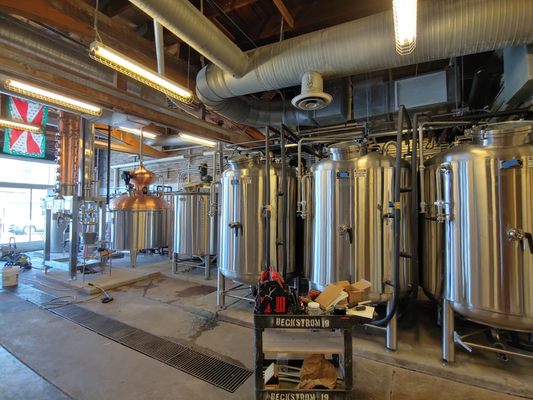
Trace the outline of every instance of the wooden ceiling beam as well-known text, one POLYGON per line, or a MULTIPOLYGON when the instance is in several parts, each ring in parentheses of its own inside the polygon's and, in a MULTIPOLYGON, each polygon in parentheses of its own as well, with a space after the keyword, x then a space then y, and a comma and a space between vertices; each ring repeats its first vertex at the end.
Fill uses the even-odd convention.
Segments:
POLYGON ((106 15, 107 15, 112 18, 120 14, 132 6, 132 2, 131 4, 129 0, 112 0, 107 6, 104 11, 105 11, 106 15))
MULTIPOLYGON (((132 147, 126 144, 114 142, 112 142, 111 145, 111 150, 113 151, 130 154, 138 154, 138 151, 137 151, 132 147)), ((101 149, 103 150, 107 150, 107 143, 102 143, 97 141, 96 143, 95 141, 95 148, 101 149)))
MULTIPOLYGON (((111 129, 111 137, 122 142, 131 149, 131 153, 138 154, 140 149, 140 138, 134 135, 119 130, 111 129)), ((156 158, 163 158, 167 156, 167 154, 152 147, 144 143, 143 144, 143 155, 156 158)), ((100 134, 107 134, 108 126, 104 124, 100 123, 95 123, 95 128, 98 129, 100 134)))
MULTIPOLYGON (((55 0, 0 0, 0 11, 17 15, 51 26, 57 29, 77 35, 87 45, 95 39, 95 32, 93 28, 94 20, 94 8, 82 0, 59 1, 55 0)), ((152 42, 138 35, 126 22, 111 18, 103 13, 98 14, 98 30, 105 44, 137 60, 141 63, 155 70, 156 68, 155 48, 152 42)), ((166 70, 169 78, 184 86, 194 86, 194 82, 187 82, 187 63, 175 57, 169 56, 166 60, 166 70)), ((197 72, 195 67, 191 66, 190 75, 194 76, 197 72)), ((194 91, 194 87, 190 88, 194 91)))
MULTIPOLYGON (((291 8, 290 11, 296 22, 293 28, 287 27, 284 32, 289 32, 293 31, 298 35, 310 32, 331 26, 361 18, 385 11, 391 8, 391 4, 390 0, 359 1, 333 0, 327 1, 319 1, 311 2, 291 8)), ((276 15, 269 19, 264 28, 259 32, 255 38, 257 40, 264 40, 275 37, 278 37, 280 28, 279 17, 276 15)))
POLYGON ((283 1, 284 0, 273 0, 273 2, 285 21, 288 25, 290 28, 294 28, 294 19, 290 12, 285 5, 283 1))
MULTIPOLYGON (((227 13, 234 11, 237 11, 242 8, 248 6, 257 2, 257 0, 224 0, 220 1, 214 0, 224 12, 227 13)), ((205 16, 209 18, 218 15, 217 11, 210 7, 209 7, 204 11, 205 16)))

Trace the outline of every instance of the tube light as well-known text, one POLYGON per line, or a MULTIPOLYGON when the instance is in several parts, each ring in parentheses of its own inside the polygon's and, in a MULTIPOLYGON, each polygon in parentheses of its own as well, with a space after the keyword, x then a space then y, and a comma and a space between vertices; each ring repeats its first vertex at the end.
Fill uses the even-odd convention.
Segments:
POLYGON ((183 140, 185 141, 210 147, 214 147, 218 144, 216 142, 192 135, 184 133, 179 133, 179 137, 183 140))
POLYGON ((38 132, 42 130, 41 126, 27 124, 7 119, 0 118, 0 126, 8 128, 16 129, 17 130, 33 132, 38 132))
MULTIPOLYGON (((119 131, 120 130, 139 136, 141 136, 141 130, 139 129, 130 128, 126 127, 119 127, 119 131)), ((151 132, 144 130, 142 130, 142 136, 146 138, 153 139, 154 139, 158 136, 157 135, 151 132)))
POLYGON ((401 55, 407 55, 413 52, 416 46, 417 14, 417 0, 393 0, 393 10, 395 34, 396 52, 401 55))
POLYGON ((108 47, 95 40, 90 46, 90 56, 97 61, 147 85, 166 94, 167 95, 184 103, 190 103, 193 99, 192 92, 174 83, 160 74, 145 67, 128 57, 108 47))
POLYGON ((4 85, 7 89, 24 95, 30 97, 45 101, 59 106, 78 111, 82 113, 96 116, 100 116, 102 114, 102 110, 100 107, 65 96, 61 94, 44 89, 38 87, 14 80, 6 80, 4 85))

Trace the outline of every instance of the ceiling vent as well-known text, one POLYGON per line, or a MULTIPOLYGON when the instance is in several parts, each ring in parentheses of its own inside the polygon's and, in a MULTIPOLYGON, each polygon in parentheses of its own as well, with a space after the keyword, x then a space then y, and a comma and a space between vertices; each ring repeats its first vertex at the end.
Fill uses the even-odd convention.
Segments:
POLYGON ((321 75, 316 72, 307 72, 302 76, 301 90, 300 94, 292 99, 293 106, 301 110, 308 111, 318 110, 324 108, 330 104, 332 100, 332 96, 330 94, 323 92, 323 80, 321 75))

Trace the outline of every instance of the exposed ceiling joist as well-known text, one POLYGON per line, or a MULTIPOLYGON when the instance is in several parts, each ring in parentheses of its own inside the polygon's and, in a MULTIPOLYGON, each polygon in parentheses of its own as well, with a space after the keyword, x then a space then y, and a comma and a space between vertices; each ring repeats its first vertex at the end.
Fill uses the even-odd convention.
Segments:
MULTIPOLYGON (((225 0, 221 1, 216 2, 222 10, 227 13, 241 9, 257 2, 257 0, 225 0)), ((205 15, 209 18, 217 15, 218 14, 217 10, 210 8, 206 10, 205 15)))
POLYGON ((273 0, 273 2, 285 21, 288 25, 290 28, 294 28, 294 19, 290 12, 285 5, 283 1, 284 0, 273 0))
POLYGON ((132 4, 128 1, 130 0, 112 0, 107 6, 104 10, 104 11, 108 16, 112 18, 120 14, 124 11, 132 6, 132 4))
MULTIPOLYGON (((368 16, 391 9, 392 2, 388 0, 358 1, 334 0, 324 1, 307 2, 290 9, 290 13, 297 22, 292 29, 289 25, 285 31, 295 30, 298 34, 302 34, 310 32, 368 16)), ((256 40, 263 40, 279 36, 280 25, 278 16, 274 14, 266 23, 264 27, 257 35, 256 40)))

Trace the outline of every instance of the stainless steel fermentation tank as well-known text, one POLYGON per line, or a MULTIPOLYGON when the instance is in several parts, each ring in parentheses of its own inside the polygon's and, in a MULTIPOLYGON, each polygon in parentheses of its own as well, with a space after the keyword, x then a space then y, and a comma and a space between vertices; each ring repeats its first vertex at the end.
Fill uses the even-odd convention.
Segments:
MULTIPOLYGON (((229 168, 223 174, 221 178, 220 204, 219 251, 218 257, 220 272, 226 277, 240 283, 252 285, 256 285, 265 266, 264 251, 265 239, 264 216, 265 170, 264 163, 259 156, 244 157, 229 160, 229 168)), ((287 190, 284 194, 287 198, 287 219, 282 221, 282 206, 283 196, 279 196, 281 189, 281 163, 271 162, 270 167, 270 189, 271 197, 269 201, 271 206, 270 239, 270 253, 271 267, 276 270, 280 270, 283 263, 283 253, 280 241, 282 229, 286 228, 287 270, 289 274, 295 273, 295 252, 294 245, 296 198, 296 182, 294 170, 286 167, 287 190)))
POLYGON ((210 194, 209 189, 196 188, 192 190, 185 190, 175 195, 174 200, 174 252, 179 255, 190 257, 195 256, 204 256, 211 255, 210 242, 210 235, 211 219, 209 215, 210 205, 210 194))
POLYGON ((169 206, 160 196, 150 194, 147 187, 155 181, 155 175, 141 166, 131 173, 131 181, 134 185, 135 189, 113 200, 110 204, 110 208, 112 216, 111 233, 113 248, 119 250, 129 250, 132 266, 136 265, 137 251, 144 249, 164 248, 169 246, 170 228, 169 206))
POLYGON ((453 312, 457 312, 470 320, 493 327, 517 331, 533 331, 533 250, 527 241, 533 231, 533 121, 491 124, 473 131, 473 143, 460 145, 436 156, 426 162, 425 186, 428 209, 424 224, 424 239, 422 285, 426 292, 437 300, 444 298, 444 359, 453 359, 453 312))
MULTIPOLYGON (((320 289, 335 281, 344 280, 356 281, 360 279, 365 279, 371 282, 371 299, 375 301, 387 301, 390 293, 385 282, 393 281, 393 226, 392 213, 394 170, 395 161, 392 157, 375 152, 359 156, 357 144, 343 143, 329 148, 330 158, 312 166, 312 191, 313 195, 310 199, 310 216, 312 229, 311 264, 307 274, 311 282, 320 289)), ((401 252, 410 253, 411 243, 409 209, 410 211, 411 193, 403 193, 400 204, 402 217, 401 224, 401 252)), ((400 265, 400 291, 403 296, 410 291, 413 278, 409 258, 402 258, 400 265)), ((402 161, 401 167, 401 187, 410 187, 410 171, 408 162, 402 161)))

